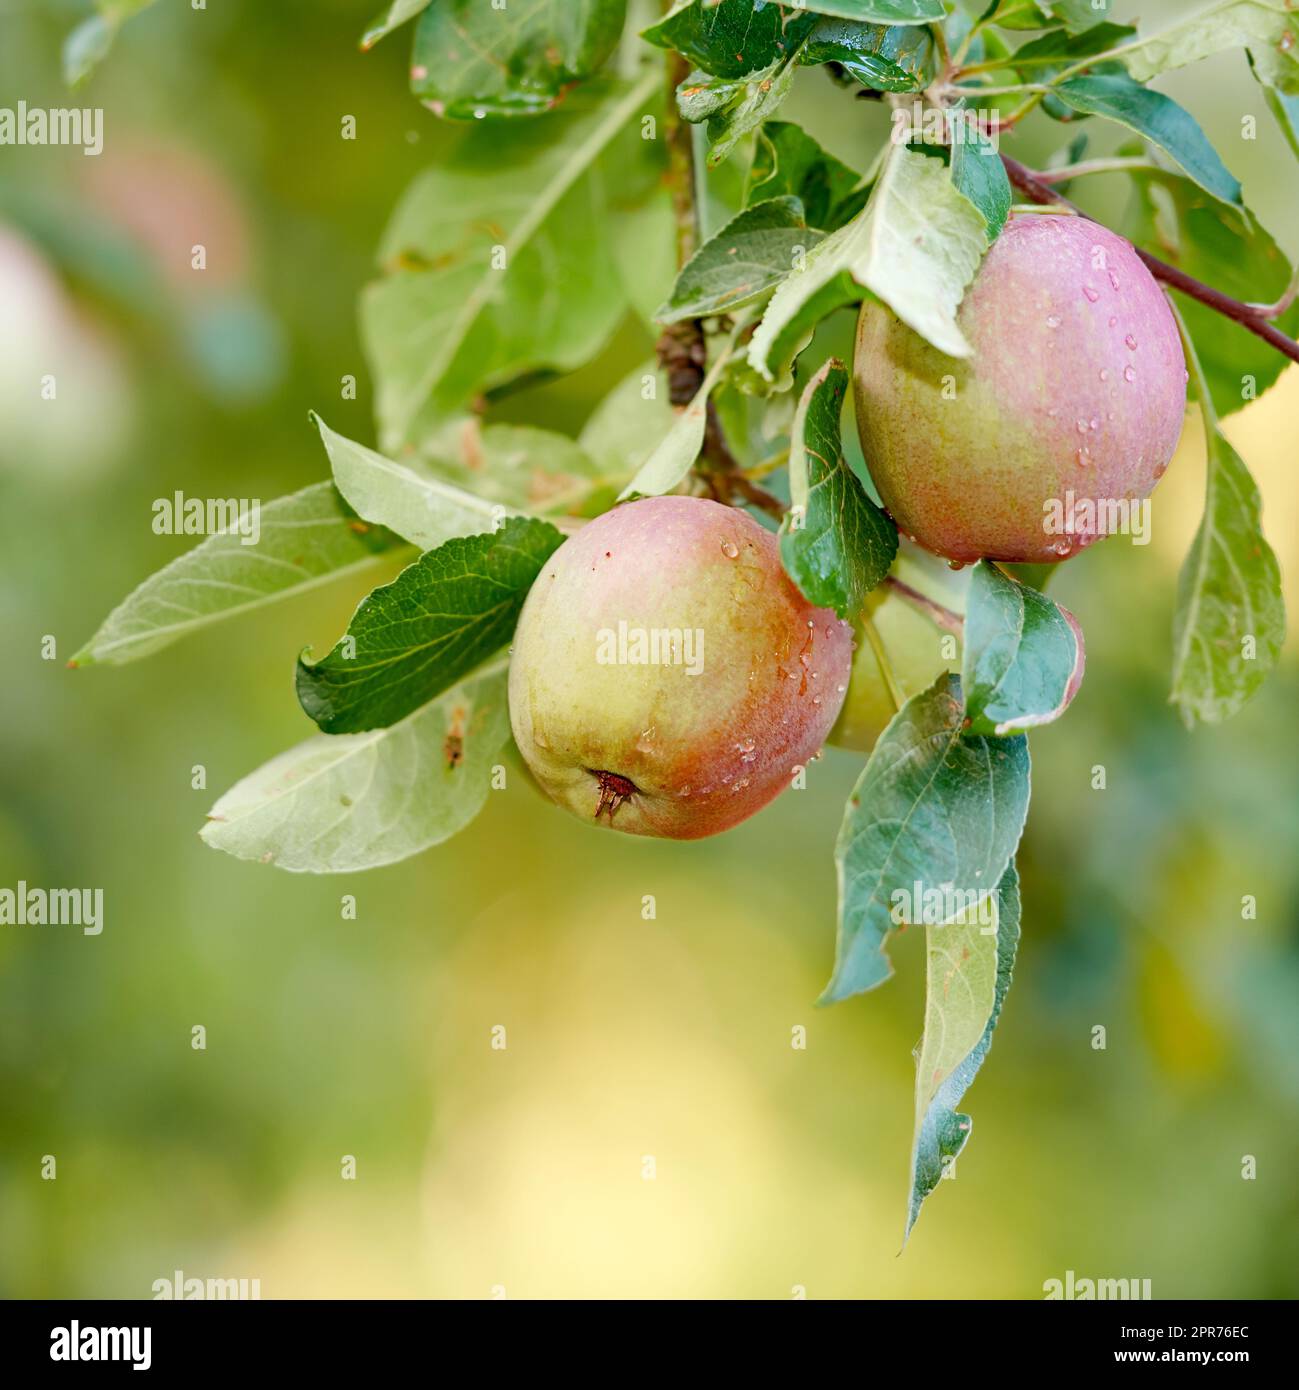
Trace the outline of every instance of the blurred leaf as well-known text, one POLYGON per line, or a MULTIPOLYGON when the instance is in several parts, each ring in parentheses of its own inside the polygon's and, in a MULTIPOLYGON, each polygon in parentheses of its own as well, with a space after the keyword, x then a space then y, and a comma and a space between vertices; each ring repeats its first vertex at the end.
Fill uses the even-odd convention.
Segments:
POLYGON ((469 674, 509 642, 527 593, 544 563, 564 539, 548 522, 512 517, 498 531, 453 539, 420 557, 391 583, 377 588, 359 604, 344 638, 318 663, 298 658, 296 686, 301 706, 326 734, 357 733, 395 724, 469 674))
POLYGON ((70 86, 79 86, 107 56, 121 27, 128 19, 154 4, 157 0, 97 0, 97 13, 84 21, 68 35, 63 45, 62 61, 64 81, 70 86))
POLYGON ((449 539, 490 530, 502 511, 486 499, 387 458, 330 430, 319 417, 315 417, 330 461, 336 486, 361 518, 386 527, 424 550, 433 550, 449 539))
POLYGON ((708 76, 733 79, 774 67, 800 43, 815 22, 811 15, 786 10, 771 0, 683 0, 666 18, 642 31, 642 38, 659 47, 677 51, 708 76))
POLYGON ((362 303, 362 330, 376 378, 381 448, 395 453, 407 439, 466 404, 474 394, 543 367, 566 371, 588 360, 610 334, 624 311, 620 274, 606 238, 591 237, 591 228, 602 224, 605 207, 599 183, 586 175, 623 125, 639 114, 661 79, 651 72, 633 88, 618 87, 597 105, 506 130, 476 128, 450 159, 420 175, 408 190, 384 236, 381 255, 388 275, 366 290, 362 303))
POLYGON ((772 348, 818 293, 829 290, 830 308, 843 303, 845 274, 875 294, 903 321, 949 356, 970 356, 970 347, 957 325, 956 312, 986 248, 986 226, 981 212, 951 183, 944 163, 898 145, 891 149, 867 205, 857 217, 812 250, 801 272, 788 278, 775 293, 750 344, 749 359, 755 370, 772 380, 772 348))
POLYGON ((852 794, 835 848, 839 882, 839 919, 834 974, 820 1002, 836 1002, 878 986, 893 973, 884 949, 895 924, 890 911, 895 890, 924 894, 932 890, 982 893, 1000 882, 1019 842, 1029 801, 1029 758, 1027 741, 1022 735, 999 739, 962 735, 963 710, 959 678, 945 672, 930 689, 910 699, 881 735, 852 794))
POLYGON ((1189 729, 1199 722, 1218 723, 1241 710, 1273 669, 1285 638, 1285 612, 1278 561, 1261 531, 1261 504, 1258 490, 1246 466, 1221 433, 1206 380, 1188 332, 1185 346, 1206 432, 1206 498, 1204 515, 1179 576, 1174 631, 1174 657, 1171 699, 1189 729))
MULTIPOLYGON (((953 1065, 927 1099, 923 1098, 927 1061, 925 1048, 932 1030, 942 1035, 948 1024, 949 1001, 946 971, 960 971, 963 981, 968 967, 962 962, 945 963, 952 953, 951 927, 927 928, 928 954, 926 1028, 917 1068, 917 1121, 912 1157, 912 1184, 905 1235, 914 1227, 922 1204, 963 1149, 973 1128, 970 1116, 955 1111, 988 1052, 1012 977, 1020 931, 1021 906, 1017 874, 1012 860, 1001 878, 995 895, 996 936, 984 937, 979 929, 958 928, 961 942, 971 953, 970 959, 985 967, 988 944, 993 943, 995 981, 990 1013, 974 1047, 953 1065), (946 946, 946 958, 938 952, 946 946)), ((954 1003, 966 1007, 960 1034, 964 1039, 982 1005, 982 978, 978 994, 961 992, 954 1003)))
POLYGON ((797 124, 769 120, 760 127, 745 192, 746 206, 781 196, 792 196, 802 201, 808 226, 829 232, 837 229, 862 209, 870 189, 862 186, 861 176, 828 153, 797 124))
POLYGON ((416 16, 429 5, 430 0, 393 0, 369 25, 361 38, 360 45, 363 51, 368 51, 384 37, 416 16))
POLYGON ((670 298, 655 315, 663 323, 715 315, 761 299, 794 270, 800 255, 824 238, 822 233, 807 228, 801 203, 794 197, 781 197, 748 206, 697 251, 678 276, 670 298))
POLYGON ((1043 4, 1036 3, 1032 0, 990 0, 981 17, 984 24, 994 24, 1010 30, 1032 30, 1054 27, 1062 22, 1048 14, 1043 4))
POLYGON ((97 632, 69 664, 82 667, 96 662, 122 663, 151 654, 192 631, 316 587, 345 574, 365 572, 386 563, 401 546, 400 538, 359 518, 330 483, 322 482, 261 506, 259 543, 246 546, 244 534, 214 534, 144 582, 112 612, 97 632))
POLYGON ((602 475, 609 477, 628 477, 636 473, 664 439, 678 417, 669 402, 669 388, 666 375, 657 362, 647 362, 620 381, 596 407, 580 432, 578 443, 602 475))
POLYGON ((1147 139, 1166 152, 1204 190, 1235 208, 1241 208, 1242 186, 1226 168, 1194 117, 1176 102, 1162 93, 1146 88, 1122 75, 1104 75, 1069 79, 1054 88, 1055 94, 1073 109, 1088 115, 1099 115, 1123 125, 1147 139))
POLYGON ((592 496, 612 486, 620 487, 633 470, 624 468, 605 477, 583 447, 564 434, 530 426, 502 424, 483 425, 473 416, 452 433, 454 448, 446 441, 439 452, 423 460, 423 470, 508 510, 542 515, 581 514, 592 496))
POLYGON ((947 12, 943 0, 797 0, 799 7, 825 15, 851 20, 868 21, 884 24, 919 25, 942 20, 947 12))
POLYGON ((1068 706, 1081 683, 1085 658, 1082 634, 1072 614, 1035 589, 1018 582, 987 561, 980 561, 973 570, 966 617, 962 681, 969 732, 1000 736, 1056 720, 1068 706))
POLYGON ((827 18, 817 24, 799 53, 798 60, 802 65, 839 64, 847 74, 868 89, 894 93, 920 91, 931 83, 937 70, 934 40, 929 29, 922 27, 888 27, 827 18))
POLYGON ((1096 25, 1099 20, 1103 20, 1113 11, 1113 0, 1042 0, 1042 7, 1047 15, 1062 22, 1069 31, 1077 33, 1096 25))
POLYGON ((1139 82, 1146 82, 1162 73, 1206 58, 1224 50, 1247 48, 1263 80, 1290 95, 1299 92, 1299 12, 1286 0, 1220 0, 1158 31, 1140 36, 1119 55, 1132 76, 1139 82))
MULTIPOLYGON (((1291 279, 1291 267, 1268 232, 1256 221, 1206 195, 1188 180, 1171 173, 1141 170, 1132 175, 1138 196, 1128 234, 1136 243, 1228 295, 1246 301, 1269 302, 1284 293, 1291 279)), ((1178 304, 1193 338, 1212 393, 1214 408, 1219 416, 1231 415, 1273 386, 1287 364, 1285 358, 1257 336, 1208 307, 1183 297, 1178 304)), ((1276 322, 1290 336, 1299 332, 1299 308, 1296 304, 1276 322)))
POLYGON ((961 132, 961 138, 953 141, 951 148, 951 175, 954 186, 978 209, 985 223, 987 241, 989 245, 999 236, 1006 222, 1013 200, 1012 190, 1005 168, 993 144, 968 125, 961 132))
POLYGON ((795 509, 782 521, 779 544, 783 566, 808 601, 817 606, 833 608, 840 618, 855 620, 866 596, 887 575, 898 549, 897 529, 869 497, 845 460, 841 444, 841 419, 850 375, 842 362, 833 358, 826 362, 804 391, 793 426, 789 467, 791 501, 795 509))
POLYGON ((627 0, 585 0, 579 4, 548 0, 510 0, 507 8, 476 0, 440 0, 423 12, 416 29, 412 59, 412 90, 438 114, 453 119, 470 119, 485 115, 528 115, 547 110, 557 102, 569 86, 593 76, 613 51, 625 21, 627 0))
POLYGON ((491 773, 509 736, 506 688, 507 659, 501 657, 397 724, 364 734, 315 737, 282 754, 239 782, 216 802, 200 835, 205 843, 241 859, 270 863, 293 872, 326 873, 351 872, 397 862, 449 838, 473 820, 487 799, 491 773))
POLYGON ((619 502, 632 497, 661 495, 671 491, 683 481, 700 455, 706 436, 708 399, 732 356, 737 338, 749 320, 742 313, 724 347, 718 352, 694 398, 674 418, 671 427, 618 497, 619 502))

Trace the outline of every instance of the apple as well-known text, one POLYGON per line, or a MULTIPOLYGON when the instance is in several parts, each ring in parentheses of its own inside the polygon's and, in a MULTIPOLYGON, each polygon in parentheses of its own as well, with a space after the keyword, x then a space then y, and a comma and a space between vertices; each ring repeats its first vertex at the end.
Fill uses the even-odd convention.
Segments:
POLYGON ((775 536, 742 511, 705 499, 674 496, 628 502, 586 524, 553 553, 528 594, 514 638, 509 678, 510 717, 516 744, 540 786, 554 801, 593 824, 632 833, 678 839, 696 839, 733 827, 772 801, 821 748, 840 710, 849 681, 853 636, 851 625, 806 601, 782 568, 775 536))
POLYGON ((1176 322, 1160 288, 1127 240, 1077 215, 1012 214, 962 303, 957 319, 975 354, 969 359, 950 358, 927 343, 878 300, 867 299, 859 318, 854 370, 857 422, 865 458, 884 504, 903 534, 950 561, 967 564, 981 558, 1025 562, 1056 562, 1080 551, 1106 531, 1078 503, 1131 504, 1149 495, 1177 449, 1186 402, 1186 365, 1176 322), (1063 533, 1056 525, 1064 509, 1082 523, 1063 533))

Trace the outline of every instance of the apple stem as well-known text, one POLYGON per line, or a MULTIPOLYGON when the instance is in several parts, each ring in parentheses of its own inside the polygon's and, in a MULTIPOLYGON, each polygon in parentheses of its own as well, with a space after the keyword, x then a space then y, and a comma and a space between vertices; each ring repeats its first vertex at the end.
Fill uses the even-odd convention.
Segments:
POLYGON ((928 617, 938 626, 958 636, 963 634, 963 620, 958 614, 930 599, 919 591, 892 575, 888 575, 882 582, 928 617))
MULTIPOLYGON (((1282 332, 1269 319, 1276 307, 1252 305, 1232 298, 1139 248, 1134 248, 1154 277, 1239 324, 1293 361, 1299 362, 1299 343, 1282 332)), ((1039 175, 1008 155, 1002 154, 1001 158, 1011 182, 1037 204, 1055 204, 1071 208, 1084 218, 1088 215, 1044 181, 1039 175)))

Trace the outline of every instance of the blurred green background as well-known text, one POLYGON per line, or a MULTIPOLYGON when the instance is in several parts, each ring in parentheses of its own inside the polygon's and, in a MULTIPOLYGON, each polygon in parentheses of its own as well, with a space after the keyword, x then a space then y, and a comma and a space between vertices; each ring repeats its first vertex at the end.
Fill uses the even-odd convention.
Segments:
MULTIPOLYGON (((334 640, 361 594, 344 584, 209 632, 137 665, 70 673, 63 663, 120 597, 187 544, 151 533, 151 501, 173 493, 270 498, 327 475, 308 409, 364 442, 374 438, 354 308, 385 219, 407 181, 455 137, 405 91, 406 34, 361 57, 355 41, 378 0, 224 0, 200 12, 170 0, 132 22, 82 95, 68 99, 58 49, 85 4, 0 0, 0 104, 103 106, 106 152, 0 147, 0 623, 5 661, 0 736, 0 883, 103 887, 107 927, 93 939, 64 928, 0 927, 0 1295, 144 1297, 169 1274, 260 1278, 263 1296, 735 1296, 1036 1298, 1054 1276, 1150 1278, 1156 1297, 1299 1295, 1299 651, 1234 723, 1188 736, 1166 703, 1175 574, 1200 514, 1204 454, 1194 424, 1156 498, 1153 545, 1107 544, 1064 567, 1056 591, 1088 633, 1088 679, 1067 720, 1033 735, 1035 793, 1023 850, 1024 932, 1015 982, 989 1059, 966 1100, 976 1131, 956 1174, 931 1200, 902 1259, 915 1044, 922 1024, 923 954, 914 931, 895 943, 896 979, 872 995, 823 1011, 813 1006, 833 960, 835 829, 861 758, 830 749, 802 791, 717 840, 669 845, 598 833, 547 807, 519 767, 466 834, 402 866, 345 878, 302 879, 207 851, 194 834, 217 794, 310 729, 291 691, 294 655, 334 640), (58 404, 39 400, 43 372, 59 375, 58 404), (188 269, 194 242, 208 245, 208 272, 188 269), (343 375, 360 379, 359 400, 339 400, 343 375)), ((1239 54, 1224 55, 1164 84, 1193 107, 1287 253, 1299 254, 1299 175, 1239 54)), ((1299 614, 1299 371, 1228 426, 1265 496, 1265 522, 1299 614)), ((509 416, 575 430, 600 395, 649 352, 646 331, 630 322, 598 363, 538 397, 513 397, 509 416)), ((862 168, 883 121, 806 72, 786 112, 862 168)), ((1020 158, 1041 160, 1070 133, 1044 122, 1013 138, 1020 158)), ((1143 3, 1146 21, 1183 7, 1143 3)))

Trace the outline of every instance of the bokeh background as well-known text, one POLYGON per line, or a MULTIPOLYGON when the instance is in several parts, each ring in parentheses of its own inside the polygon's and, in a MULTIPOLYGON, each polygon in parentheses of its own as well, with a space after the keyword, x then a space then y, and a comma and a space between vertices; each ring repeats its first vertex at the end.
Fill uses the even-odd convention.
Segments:
MULTIPOLYGON (((408 180, 456 136, 407 95, 405 34, 361 57, 355 40, 378 0, 222 0, 201 13, 167 0, 125 28, 109 61, 74 99, 59 80, 59 45, 87 7, 70 0, 0 0, 0 103, 105 107, 107 150, 0 149, 0 884, 102 885, 107 929, 0 928, 0 1295, 144 1297, 169 1274, 260 1278, 263 1296, 677 1297, 1038 1297, 1053 1276, 1150 1278, 1157 1298, 1299 1294, 1299 642, 1258 698, 1228 726, 1186 734, 1167 704, 1174 578, 1200 514, 1204 455, 1194 420, 1156 499, 1153 545, 1110 543, 1065 566, 1055 590, 1088 633, 1088 679, 1067 720, 1033 735, 1034 797, 1023 851, 1024 931, 1016 977, 991 1055, 966 1099, 976 1127, 955 1179, 935 1193, 900 1259, 924 959, 916 932, 896 942, 894 981, 833 1011, 813 1008, 833 960, 835 828, 861 758, 830 749, 802 791, 718 840, 674 846, 597 833, 545 806, 519 767, 466 834, 404 865, 340 880, 295 877, 208 851, 194 834, 219 791, 310 730, 290 687, 296 651, 332 642, 361 594, 343 585, 206 633, 137 665, 72 673, 63 663, 120 597, 187 544, 151 533, 151 501, 165 495, 273 497, 326 475, 309 408, 357 439, 374 438, 354 306, 386 217, 408 180), (43 371, 60 376, 58 405, 38 399, 43 371), (208 245, 209 271, 190 272, 189 246, 208 245), (339 401, 341 376, 361 381, 356 402, 339 401), (340 918, 341 894, 357 895, 358 920, 340 918), (42 1155, 57 1156, 57 1181, 40 1180, 42 1155), (342 115, 356 116, 358 139, 339 139, 342 115)), ((1299 254, 1299 176, 1238 53, 1167 81, 1195 110, 1288 255, 1299 254)), ((1299 370, 1227 426, 1264 492, 1266 528, 1285 570, 1290 613, 1299 616, 1299 370)), ((650 346, 630 321, 598 362, 539 397, 512 397, 509 417, 571 429, 650 346)), ((823 74, 804 73, 787 113, 861 168, 879 123, 854 128, 823 74)), ((1014 137, 1020 157, 1040 160, 1068 134, 1052 127, 1014 137)), ((1144 2, 1147 21, 1182 7, 1144 2)))

